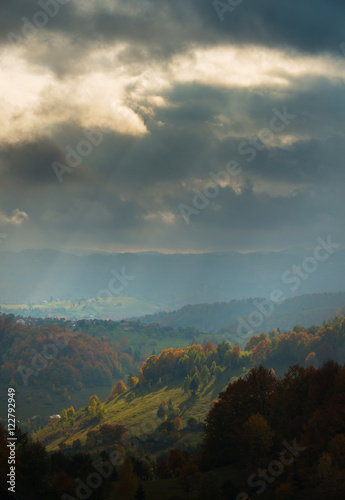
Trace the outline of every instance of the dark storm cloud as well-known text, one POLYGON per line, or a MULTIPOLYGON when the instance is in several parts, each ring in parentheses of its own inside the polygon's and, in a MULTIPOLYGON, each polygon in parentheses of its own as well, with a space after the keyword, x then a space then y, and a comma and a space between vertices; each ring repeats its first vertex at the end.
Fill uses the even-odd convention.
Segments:
MULTIPOLYGON (((267 180, 272 179, 276 181, 287 182, 298 185, 311 184, 320 184, 331 183, 345 177, 343 159, 345 152, 345 146, 343 137, 339 136, 330 138, 326 140, 316 140, 314 139, 298 142, 289 147, 283 148, 279 147, 264 151, 255 165, 250 165, 249 169, 257 178, 260 177, 267 180)), ((245 169, 245 163, 242 163, 245 169)))
MULTIPOLYGON (((18 207, 30 216, 24 225, 23 248, 28 237, 35 238, 35 245, 60 247, 67 240, 73 246, 98 247, 116 243, 141 247, 206 249, 209 244, 214 249, 274 247, 287 243, 291 245, 308 242, 332 228, 337 237, 343 236, 344 198, 343 194, 345 145, 344 130, 345 89, 331 74, 311 75, 310 58, 304 74, 295 76, 286 69, 271 67, 269 77, 285 79, 286 86, 230 86, 219 79, 207 84, 191 79, 190 83, 177 83, 172 75, 169 87, 157 90, 165 105, 156 105, 152 98, 156 91, 140 92, 140 82, 128 84, 122 101, 144 121, 147 134, 133 135, 113 131, 106 134, 102 143, 59 183, 51 165, 54 160, 66 165, 66 146, 75 147, 84 136, 78 106, 74 110, 70 123, 60 123, 59 107, 64 105, 63 97, 55 102, 49 93, 40 109, 41 117, 51 114, 57 121, 45 137, 4 145, 0 151, 1 195, 1 212, 9 214, 18 207), (223 169, 233 158, 241 164, 240 187, 225 187, 187 226, 178 208, 181 203, 192 205, 193 189, 202 189, 211 179, 209 174, 223 169), (239 151, 239 145, 269 126, 274 108, 283 111, 284 106, 297 117, 283 130, 275 134, 274 142, 257 154, 251 163, 239 151)), ((91 50, 127 42, 117 61, 105 61, 105 70, 113 64, 123 64, 128 74, 141 75, 148 63, 166 68, 172 55, 208 47, 225 46, 229 44, 295 50, 297 59, 302 53, 314 56, 327 51, 340 56, 339 43, 345 39, 345 2, 335 0, 245 0, 221 23, 210 0, 149 0, 143 1, 118 2, 122 8, 107 9, 102 2, 93 2, 91 10, 79 9, 75 1, 62 6, 46 26, 47 34, 39 35, 40 50, 25 55, 26 61, 51 68, 59 78, 100 70, 88 66, 84 60, 91 50), (56 41, 48 37, 54 34, 63 35, 56 41)), ((41 7, 36 0, 20 1, 3 0, 0 7, 0 38, 5 45, 9 33, 22 34, 23 16, 30 20, 41 7)))
MULTIPOLYGON (((46 11, 42 8, 42 4, 46 4, 45 0, 40 1, 36 0, 19 0, 15 2, 8 0, 2 0, 0 7, 0 38, 3 42, 14 43, 9 37, 11 33, 19 37, 24 37, 28 39, 35 35, 35 31, 30 31, 28 22, 33 23, 35 15, 39 12, 46 11)), ((60 30, 67 31, 73 31, 77 20, 76 10, 74 2, 70 1, 65 5, 60 5, 57 13, 53 16, 47 14, 49 20, 44 28, 53 31, 60 30)), ((38 18, 38 24, 43 23, 42 19, 38 18)))
MULTIPOLYGON (((57 179, 52 166, 52 161, 65 162, 66 152, 51 140, 46 138, 38 139, 31 142, 26 142, 18 144, 10 144, 4 145, 0 151, 0 172, 4 183, 11 183, 13 185, 23 184, 27 187, 31 185, 36 186, 50 184, 56 184, 57 179)), ((83 177, 82 173, 83 167, 81 166, 71 178, 72 182, 80 181, 83 177)))
MULTIPOLYGON (((248 182, 239 194, 229 188, 224 188, 214 202, 221 207, 215 211, 212 206, 201 213, 199 217, 204 227, 218 227, 224 230, 275 230, 290 229, 294 227, 304 227, 315 224, 321 214, 335 215, 332 203, 327 197, 323 196, 320 190, 304 189, 295 192, 290 196, 273 196, 269 193, 265 195, 254 193, 252 185, 248 182)), ((200 220, 196 220, 197 225, 200 220)))
MULTIPOLYGON (((343 0, 262 0, 258 1, 250 0, 245 0, 231 13, 227 12, 224 16, 224 22, 220 25, 224 39, 246 44, 263 45, 270 47, 292 48, 302 52, 315 53, 326 51, 338 53, 340 44, 345 36, 345 21, 344 17, 345 7, 343 0)), ((206 24, 210 16, 209 6, 212 2, 194 0, 193 5, 199 5, 200 16, 206 24)))
MULTIPOLYGON (((126 57, 133 60, 152 59, 166 59, 177 53, 183 53, 190 45, 215 46, 228 43, 261 45, 269 47, 289 48, 312 54, 327 51, 340 55, 339 44, 345 39, 345 3, 341 0, 263 0, 259 1, 245 0, 232 12, 225 13, 225 22, 220 22, 211 0, 173 0, 159 0, 118 2, 119 7, 107 8, 106 3, 100 2, 91 3, 92 8, 88 10, 78 8, 75 1, 60 6, 56 16, 50 17, 45 29, 54 32, 61 33, 75 40, 113 42, 128 42, 132 47, 126 50, 126 57)), ((10 32, 21 36, 23 27, 23 16, 31 22, 34 16, 43 7, 35 0, 18 1, 2 0, 0 10, 0 31, 3 42, 7 40, 10 32)))
MULTIPOLYGON (((345 144, 340 134, 341 114, 337 112, 340 100, 344 101, 345 92, 336 92, 330 87, 315 94, 313 88, 298 95, 268 97, 266 101, 257 93, 248 89, 228 89, 192 84, 176 86, 164 95, 169 104, 165 108, 155 108, 155 119, 147 123, 149 131, 147 135, 136 137, 113 132, 106 135, 101 145, 94 149, 81 166, 63 175, 66 185, 81 182, 81 190, 90 185, 102 186, 113 184, 128 191, 136 198, 162 184, 169 183, 176 188, 176 208, 182 191, 186 197, 197 180, 209 180, 209 172, 221 170, 232 158, 239 161, 246 179, 281 182, 299 186, 332 182, 337 176, 342 175, 345 144), (238 151, 239 144, 269 125, 273 107, 282 110, 284 105, 298 116, 282 134, 286 133, 296 137, 292 144, 272 146, 258 153, 254 161, 248 163, 245 156, 241 156, 238 151), (250 113, 245 126, 236 120, 223 127, 225 137, 218 137, 217 116, 222 113, 231 118, 243 107, 250 113), (189 181, 186 188, 180 187, 183 181, 189 181), (328 133, 323 137, 325 126, 328 133), (158 127, 157 120, 164 124, 158 127)), ((4 180, 29 185, 49 184, 56 188, 59 184, 51 166, 53 160, 66 164, 66 146, 70 144, 73 149, 83 136, 83 129, 76 124, 68 124, 54 128, 54 137, 4 148, 0 155, 0 166, 4 180)))
POLYGON ((317 82, 311 83, 309 91, 292 90, 288 93, 276 94, 264 98, 257 92, 249 89, 213 87, 195 84, 178 85, 164 95, 169 104, 165 107, 155 109, 154 120, 146 122, 150 134, 140 137, 127 136, 113 133, 104 141, 104 145, 96 151, 97 161, 93 158, 98 170, 118 182, 140 188, 166 182, 179 182, 201 178, 207 179, 210 171, 222 169, 232 159, 239 161, 246 177, 285 182, 297 185, 331 182, 335 177, 344 175, 343 161, 345 146, 342 130, 343 123, 342 110, 345 105, 345 92, 335 83, 322 86, 317 82), (291 144, 273 146, 268 143, 266 149, 258 152, 253 162, 247 162, 248 156, 239 154, 239 145, 269 126, 274 109, 283 110, 285 105, 289 112, 298 115, 282 132, 275 134, 278 138, 286 134, 295 137, 291 144), (222 114, 230 118, 230 123, 220 128, 217 117, 222 114), (241 122, 241 109, 249 117, 245 122, 241 122), (162 122, 162 126, 157 126, 156 122, 162 122))

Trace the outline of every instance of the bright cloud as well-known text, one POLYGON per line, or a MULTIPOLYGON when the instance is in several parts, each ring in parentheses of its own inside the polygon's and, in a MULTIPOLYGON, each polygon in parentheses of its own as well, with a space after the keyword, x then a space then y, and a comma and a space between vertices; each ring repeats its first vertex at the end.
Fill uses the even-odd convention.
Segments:
POLYGON ((17 226, 22 224, 23 222, 29 218, 27 213, 24 212, 19 209, 16 209, 12 211, 11 215, 7 215, 0 211, 0 224, 8 224, 17 226))

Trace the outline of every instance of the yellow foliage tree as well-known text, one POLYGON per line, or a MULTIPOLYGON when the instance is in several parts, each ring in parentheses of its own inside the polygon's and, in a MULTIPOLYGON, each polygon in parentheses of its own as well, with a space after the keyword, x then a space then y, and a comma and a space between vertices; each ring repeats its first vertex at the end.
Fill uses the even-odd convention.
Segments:
POLYGON ((73 406, 72 406, 66 410, 67 412, 67 417, 69 418, 74 416, 75 415, 75 411, 73 406))
POLYGON ((91 416, 94 417, 96 416, 97 408, 97 404, 95 400, 93 399, 89 405, 88 407, 88 411, 91 416))

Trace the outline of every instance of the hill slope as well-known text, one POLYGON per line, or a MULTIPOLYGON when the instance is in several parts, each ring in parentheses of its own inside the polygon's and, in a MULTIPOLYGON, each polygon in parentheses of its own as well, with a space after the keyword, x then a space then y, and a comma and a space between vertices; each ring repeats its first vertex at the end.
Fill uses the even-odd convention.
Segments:
MULTIPOLYGON (((58 445, 71 446, 78 438, 84 445, 91 434, 96 440, 92 446, 97 446, 97 436, 100 431, 100 425, 106 423, 124 425, 129 431, 131 436, 141 436, 140 439, 146 441, 153 432, 160 431, 158 441, 164 437, 172 446, 179 438, 174 424, 176 416, 181 419, 179 431, 188 427, 188 420, 192 417, 202 421, 212 402, 226 385, 247 373, 254 366, 263 365, 280 377, 292 366, 298 364, 302 366, 318 366, 329 360, 334 360, 343 364, 345 360, 345 318, 336 318, 330 323, 319 328, 315 331, 299 327, 294 331, 281 334, 276 331, 268 335, 264 333, 250 338, 243 352, 240 347, 223 342, 216 346, 207 341, 204 346, 193 345, 183 349, 166 349, 158 356, 152 356, 144 363, 135 386, 131 389, 123 388, 123 393, 109 397, 106 403, 99 402, 99 419, 92 412, 91 405, 81 410, 73 417, 64 419, 53 427, 46 427, 35 435, 37 439, 42 439, 49 449, 56 449, 58 445), (171 399, 171 408, 165 404, 171 399)), ((154 439, 150 445, 151 451, 167 444, 156 444, 154 439)))

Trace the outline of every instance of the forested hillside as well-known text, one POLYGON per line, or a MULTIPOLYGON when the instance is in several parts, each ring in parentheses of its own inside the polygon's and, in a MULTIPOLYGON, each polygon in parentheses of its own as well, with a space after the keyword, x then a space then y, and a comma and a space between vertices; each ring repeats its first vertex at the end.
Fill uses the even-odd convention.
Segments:
POLYGON ((44 387, 67 385, 76 387, 81 384, 86 386, 98 384, 107 385, 122 371, 120 366, 118 353, 115 348, 104 342, 85 334, 53 326, 44 328, 24 326, 20 323, 13 324, 9 318, 0 319, 0 338, 1 360, 0 375, 3 382, 8 384, 12 379, 19 385, 30 383, 37 386, 44 387))
POLYGON ((162 312, 139 319, 148 323, 155 321, 164 326, 189 326, 207 332, 220 330, 235 333, 244 323, 238 321, 241 317, 255 333, 271 330, 278 327, 282 330, 290 330, 297 322, 306 326, 318 325, 328 320, 335 310, 343 305, 345 301, 345 292, 331 293, 310 294, 289 298, 281 303, 274 303, 264 298, 236 300, 229 302, 219 302, 212 304, 205 304, 188 305, 178 310, 171 312, 162 312), (253 313, 262 314, 262 319, 259 325, 255 322, 248 322, 248 316, 253 313))
POLYGON ((344 496, 345 450, 345 373, 343 365, 345 360, 345 318, 336 317, 329 323, 317 328, 306 329, 297 325, 293 331, 280 333, 276 330, 251 337, 243 349, 224 341, 217 345, 207 342, 203 345, 193 345, 183 349, 167 349, 145 360, 137 378, 132 374, 116 384, 103 403, 96 394, 91 397, 87 406, 76 411, 71 406, 60 410, 61 418, 53 421, 45 428, 37 431, 29 420, 23 427, 31 426, 33 441, 21 436, 18 455, 27 458, 39 452, 36 462, 45 471, 44 478, 32 483, 28 466, 21 466, 23 485, 33 491, 44 492, 46 499, 54 499, 56 490, 66 499, 75 498, 82 478, 95 498, 110 500, 123 491, 141 492, 142 498, 161 499, 163 491, 166 499, 186 498, 223 500, 234 499, 248 499, 259 493, 263 499, 321 500, 327 495, 340 500, 344 496), (104 476, 97 487, 87 482, 95 467, 97 471, 111 468, 111 474, 104 476), (50 457, 37 440, 41 440, 53 453, 50 457), (136 486, 133 491, 129 489, 129 484, 136 486))
MULTIPOLYGON (((317 329, 305 329, 298 324, 292 332, 280 333, 276 330, 251 337, 242 351, 240 346, 223 341, 217 345, 207 342, 203 345, 193 345, 183 349, 165 349, 158 355, 152 355, 143 364, 138 377, 132 375, 122 384, 116 384, 108 399, 112 404, 103 406, 106 420, 111 420, 116 413, 117 398, 126 393, 126 402, 135 401, 135 408, 141 407, 141 399, 149 392, 160 392, 165 386, 179 395, 180 400, 179 407, 183 407, 183 399, 203 394, 204 401, 209 405, 215 396, 213 388, 225 386, 231 379, 245 374, 254 367, 261 365, 281 376, 289 370, 289 366, 299 365, 303 367, 318 367, 330 360, 345 364, 345 318, 335 318, 332 322, 317 329)), ((53 429, 52 435, 56 443, 56 431, 63 438, 62 430, 69 429, 67 443, 71 444, 75 433, 80 433, 81 427, 85 437, 87 431, 98 426, 98 419, 94 422, 89 418, 90 414, 87 410, 86 414, 80 413, 78 425, 74 429, 74 420, 67 421, 53 429)), ((141 411, 133 421, 139 424, 147 411, 144 404, 141 411)), ((121 416, 122 409, 117 417, 122 425, 129 425, 121 416)), ((45 443, 50 444, 49 430, 44 432, 45 443)), ((199 417, 204 418, 205 406, 201 406, 199 417)), ((198 399, 191 399, 192 407, 198 404, 198 399)), ((184 418, 184 426, 188 416, 192 416, 187 412, 184 418)))
MULTIPOLYGON (((194 342, 205 342, 206 336, 191 328, 176 329, 157 325, 144 325, 138 322, 116 322, 108 320, 93 320, 69 321, 53 318, 42 319, 3 315, 0 319, 0 387, 4 389, 10 384, 17 385, 22 419, 37 415, 45 419, 53 413, 57 413, 62 405, 69 402, 77 408, 84 406, 95 390, 102 398, 120 378, 125 377, 132 371, 137 375, 142 364, 150 355, 171 346, 183 348, 194 342)), ((5 398, 0 403, 0 413, 3 417, 6 413, 5 398)))
MULTIPOLYGON (((250 498, 255 495, 262 495, 262 498, 278 498, 323 499, 328 496, 338 499, 344 498, 345 492, 344 476, 345 472, 345 368, 330 361, 318 369, 295 366, 290 368, 282 379, 277 378, 274 373, 261 367, 253 369, 247 377, 230 384, 219 396, 219 400, 214 404, 206 418, 199 462, 201 470, 210 470, 222 466, 231 465, 237 472, 237 480, 227 485, 236 499, 242 491, 242 498, 250 498)), ((214 490, 212 498, 220 498, 221 488, 214 490)))

